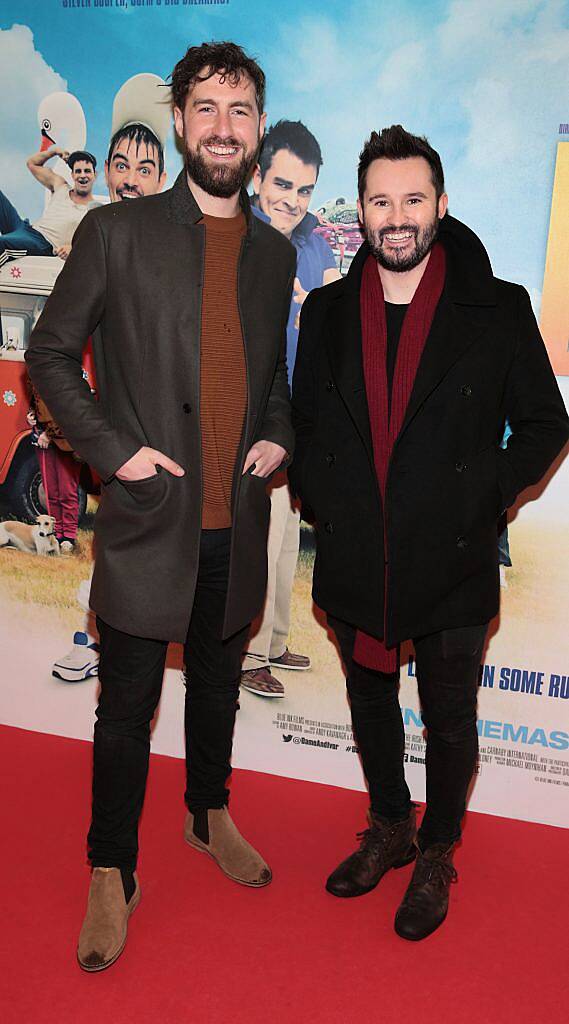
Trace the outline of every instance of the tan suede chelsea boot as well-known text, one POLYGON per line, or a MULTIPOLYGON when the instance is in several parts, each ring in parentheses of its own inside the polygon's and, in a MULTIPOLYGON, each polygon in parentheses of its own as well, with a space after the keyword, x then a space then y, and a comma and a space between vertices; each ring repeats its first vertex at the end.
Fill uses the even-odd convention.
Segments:
POLYGON ((201 810, 194 815, 188 811, 185 823, 184 834, 186 842, 199 851, 208 853, 228 877, 237 882, 248 886, 259 887, 267 885, 272 879, 271 870, 258 852, 242 837, 230 816, 227 807, 217 809, 201 810))
POLYGON ((77 956, 80 967, 89 972, 101 971, 115 962, 126 945, 128 918, 140 901, 141 892, 137 877, 135 872, 135 890, 128 904, 126 903, 120 869, 113 867, 95 867, 92 872, 87 911, 79 937, 77 956))

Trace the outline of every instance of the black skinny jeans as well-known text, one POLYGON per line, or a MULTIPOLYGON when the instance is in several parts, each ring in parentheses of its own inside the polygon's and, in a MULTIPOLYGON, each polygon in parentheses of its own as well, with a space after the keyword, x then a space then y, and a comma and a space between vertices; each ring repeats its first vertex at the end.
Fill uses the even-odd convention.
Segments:
MULTIPOLYGON (((138 850, 138 824, 144 800, 150 752, 150 725, 160 699, 168 642, 127 635, 98 619, 100 638, 99 676, 101 688, 94 739, 92 823, 88 835, 89 857, 93 866, 114 866, 134 871, 138 850)), ((248 633, 247 627, 226 641, 221 640, 228 580, 231 530, 204 530, 201 536, 198 578, 188 634, 184 650, 187 680, 185 706, 186 760, 186 803, 191 812, 204 808, 221 808, 228 802, 227 779, 231 771, 232 740, 239 689, 242 653, 248 633)))
MULTIPOLYGON (((485 625, 451 629, 415 639, 416 671, 423 721, 427 730, 426 759, 426 785, 427 807, 419 832, 419 841, 422 848, 439 843, 450 845, 460 837, 467 793, 477 759, 478 739, 476 720, 478 677, 487 629, 485 625)), ((398 696, 399 673, 386 674, 365 668, 353 660, 355 628, 330 616, 328 620, 337 637, 346 671, 353 727, 369 789, 372 811, 393 821, 408 817, 411 801, 404 774, 405 735, 398 696)))

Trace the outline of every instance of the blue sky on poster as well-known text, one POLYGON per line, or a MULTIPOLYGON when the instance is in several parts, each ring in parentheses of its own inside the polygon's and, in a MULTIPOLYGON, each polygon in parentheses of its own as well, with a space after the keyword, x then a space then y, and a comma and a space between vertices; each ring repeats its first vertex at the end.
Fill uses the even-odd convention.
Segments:
MULTIPOLYGON (((395 122, 427 135, 443 155, 452 212, 469 223, 485 240, 497 274, 524 282, 537 302, 541 288, 558 125, 569 120, 569 2, 565 0, 405 0, 390 4, 381 0, 291 0, 283 9, 269 7, 265 0, 232 0, 225 6, 156 5, 97 8, 66 7, 61 0, 3 0, 0 10, 0 87, 3 97, 12 97, 0 116, 0 183, 23 214, 36 216, 42 204, 41 193, 24 168, 25 158, 38 144, 36 112, 39 99, 49 91, 67 88, 80 99, 89 125, 87 144, 103 162, 114 94, 125 79, 142 70, 167 75, 188 44, 210 38, 234 38, 259 57, 269 77, 268 118, 302 118, 320 139, 325 161, 318 185, 317 202, 339 195, 353 196, 357 156, 363 140, 372 128, 395 122)), ((166 157, 170 178, 177 172, 178 160, 172 145, 166 157)))

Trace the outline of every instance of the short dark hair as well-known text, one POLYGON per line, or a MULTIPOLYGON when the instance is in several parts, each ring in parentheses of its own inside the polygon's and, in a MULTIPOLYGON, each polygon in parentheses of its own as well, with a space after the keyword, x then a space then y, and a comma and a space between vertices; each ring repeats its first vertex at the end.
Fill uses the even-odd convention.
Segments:
POLYGON ((96 170, 97 162, 95 156, 87 151, 82 151, 74 151, 70 153, 66 161, 71 170, 73 170, 75 163, 80 161, 91 163, 95 172, 96 170))
POLYGON ((393 125, 378 132, 374 131, 366 142, 360 154, 358 169, 358 195, 362 202, 366 185, 367 172, 370 164, 377 159, 402 160, 414 157, 423 157, 428 163, 431 170, 431 178, 438 200, 444 191, 444 175, 440 156, 430 145, 426 137, 417 136, 408 132, 400 125, 393 125))
POLYGON ((137 152, 141 145, 155 147, 158 153, 158 173, 160 177, 164 170, 164 156, 163 147, 160 141, 154 133, 147 126, 140 123, 133 123, 117 130, 112 137, 110 142, 107 160, 108 164, 110 164, 113 154, 118 145, 118 143, 124 139, 130 143, 134 140, 137 152))
POLYGON ((315 137, 301 121, 280 120, 268 129, 263 141, 258 161, 262 180, 270 167, 273 159, 277 152, 284 149, 290 152, 305 164, 315 166, 317 174, 323 162, 320 146, 315 137))
POLYGON ((247 55, 241 47, 231 42, 217 42, 214 41, 197 46, 189 47, 185 55, 176 65, 171 75, 171 91, 174 105, 183 111, 188 93, 197 81, 205 81, 217 74, 235 85, 245 73, 254 83, 258 113, 263 113, 265 100, 265 74, 255 60, 247 55))

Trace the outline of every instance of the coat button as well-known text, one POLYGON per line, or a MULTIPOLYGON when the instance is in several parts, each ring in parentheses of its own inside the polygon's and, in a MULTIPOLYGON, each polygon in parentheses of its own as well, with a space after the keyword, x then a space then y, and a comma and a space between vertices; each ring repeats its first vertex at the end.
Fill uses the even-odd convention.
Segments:
POLYGON ((458 549, 463 549, 467 547, 468 543, 467 539, 463 536, 459 536, 456 541, 458 549))
POLYGON ((463 472, 467 469, 467 465, 463 462, 459 461, 455 464, 455 469, 458 473, 462 473, 463 472))
POLYGON ((182 406, 183 411, 186 415, 191 413, 191 406, 189 403, 185 402, 182 406))
POLYGON ((472 387, 468 384, 464 384, 460 389, 460 393, 465 397, 470 397, 472 394, 472 387))
POLYGON ((332 393, 335 389, 335 385, 333 381, 332 380, 328 380, 326 384, 326 390, 332 393))
POLYGON ((325 531, 329 534, 333 534, 333 526, 332 522, 326 522, 324 527, 325 531))
POLYGON ((328 453, 326 456, 326 461, 329 467, 331 467, 335 464, 336 460, 336 457, 334 453, 328 453))

